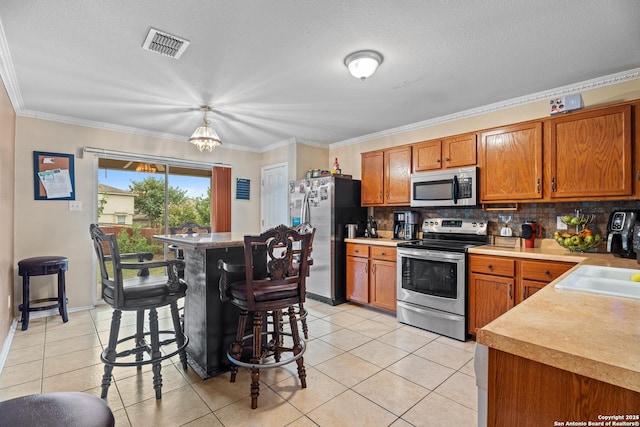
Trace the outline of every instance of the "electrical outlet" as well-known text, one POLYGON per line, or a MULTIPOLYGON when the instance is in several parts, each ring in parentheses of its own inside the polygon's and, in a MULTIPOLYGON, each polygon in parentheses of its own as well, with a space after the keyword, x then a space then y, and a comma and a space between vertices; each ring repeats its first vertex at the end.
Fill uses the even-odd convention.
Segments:
POLYGON ((562 223, 562 215, 558 215, 557 217, 557 221, 556 228, 559 230, 567 230, 568 228, 567 223, 566 225, 563 221, 562 223))
POLYGON ((9 310, 11 307, 11 294, 9 294, 8 297, 8 306, 7 306, 9 310))
POLYGON ((80 201, 69 201, 69 210, 72 211, 81 211, 82 209, 82 202, 80 201))

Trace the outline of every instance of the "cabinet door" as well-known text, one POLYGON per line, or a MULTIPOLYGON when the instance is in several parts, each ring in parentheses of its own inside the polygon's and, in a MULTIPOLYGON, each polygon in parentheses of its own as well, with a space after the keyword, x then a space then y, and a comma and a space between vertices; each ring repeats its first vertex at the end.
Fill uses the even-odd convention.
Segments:
POLYGON ((372 305, 389 310, 396 311, 396 277, 397 273, 396 266, 396 262, 384 261, 385 260, 371 259, 372 264, 370 280, 371 288, 370 297, 372 305))
POLYGON ((433 141, 428 141, 416 144, 412 146, 413 166, 413 171, 416 172, 440 169, 443 165, 442 160, 441 140, 435 140, 433 141))
POLYGON ((387 205, 398 205, 409 206, 410 201, 411 148, 410 146, 398 147, 400 148, 390 149, 385 151, 384 166, 384 175, 385 200, 387 205))
POLYGON ((542 282, 530 280, 525 280, 521 280, 521 285, 516 295, 516 305, 520 303, 541 289, 549 283, 547 282, 542 282))
POLYGON ((444 167, 459 167, 476 165, 477 161, 477 157, 476 134, 470 134, 449 138, 442 140, 442 154, 444 167))
POLYGON ((355 257, 351 256, 346 256, 346 283, 347 299, 365 304, 369 303, 369 262, 368 258, 355 257))
POLYGON ((632 194, 632 172, 631 106, 627 105, 592 112, 578 113, 556 118, 550 121, 550 197, 555 198, 591 198, 599 196, 624 196, 632 194))
POLYGON ((362 167, 361 174, 361 203, 363 206, 376 205, 382 205, 384 202, 384 195, 383 191, 384 181, 384 151, 375 151, 377 152, 363 153, 361 156, 362 167))
POLYGON ((534 122, 510 126, 486 132, 481 134, 482 145, 479 165, 481 177, 481 202, 513 201, 542 198, 542 122, 534 122))
POLYGON ((469 333, 476 334, 478 330, 507 311, 514 306, 514 278, 494 276, 472 273, 469 276, 469 333))

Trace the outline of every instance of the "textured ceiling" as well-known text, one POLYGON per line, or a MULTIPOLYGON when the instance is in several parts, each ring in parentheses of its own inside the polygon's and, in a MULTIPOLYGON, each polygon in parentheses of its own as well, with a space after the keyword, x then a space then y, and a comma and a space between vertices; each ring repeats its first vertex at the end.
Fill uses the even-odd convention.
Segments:
POLYGON ((640 68, 640 0, 481 0, 473 1, 295 0, 200 1, 120 0, 1 0, 0 5, 2 75, 18 114, 163 136, 185 141, 202 120, 197 106, 210 103, 215 111, 209 118, 226 146, 260 151, 291 138, 326 145, 600 77, 640 68), (141 49, 150 26, 190 40, 190 45, 179 61, 141 49), (349 75, 342 61, 347 54, 364 48, 380 51, 385 60, 377 72, 363 83, 349 75))

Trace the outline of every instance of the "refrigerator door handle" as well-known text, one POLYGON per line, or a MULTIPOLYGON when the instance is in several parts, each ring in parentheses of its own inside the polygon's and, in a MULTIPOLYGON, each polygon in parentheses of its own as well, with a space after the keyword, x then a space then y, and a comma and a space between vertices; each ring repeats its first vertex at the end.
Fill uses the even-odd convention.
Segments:
POLYGON ((301 209, 301 222, 302 224, 306 223, 310 224, 311 222, 310 206, 309 197, 309 193, 307 190, 304 195, 304 197, 301 209))

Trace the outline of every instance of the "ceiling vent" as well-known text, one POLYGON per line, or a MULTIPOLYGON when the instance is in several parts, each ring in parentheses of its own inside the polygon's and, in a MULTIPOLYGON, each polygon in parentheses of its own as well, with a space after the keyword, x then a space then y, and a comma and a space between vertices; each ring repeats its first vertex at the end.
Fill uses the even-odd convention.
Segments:
POLYGON ((190 43, 189 41, 159 30, 152 28, 150 28, 142 47, 144 49, 177 59, 182 55, 190 43))

